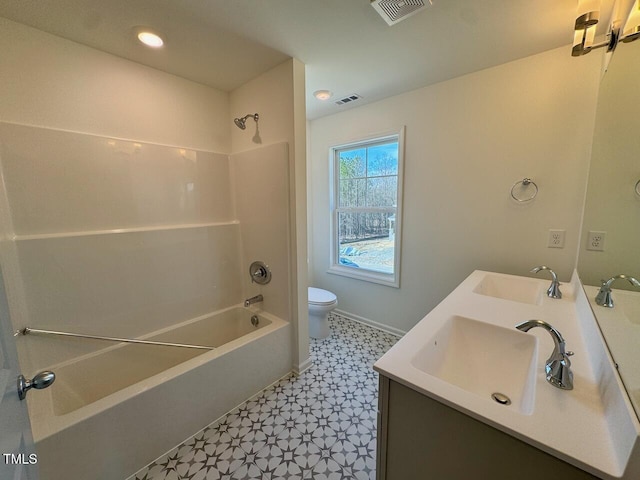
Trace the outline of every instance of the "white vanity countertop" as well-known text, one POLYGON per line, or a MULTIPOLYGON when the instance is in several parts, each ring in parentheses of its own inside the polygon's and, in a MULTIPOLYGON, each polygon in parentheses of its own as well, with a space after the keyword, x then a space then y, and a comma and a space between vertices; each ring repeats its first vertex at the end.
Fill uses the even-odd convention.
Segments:
POLYGON ((618 406, 625 402, 608 400, 611 385, 617 382, 612 366, 607 370, 607 355, 605 351, 593 353, 586 348, 589 344, 593 350, 593 340, 587 340, 593 331, 586 332, 579 319, 575 301, 580 285, 575 275, 572 284, 562 284, 563 299, 558 300, 549 298, 544 294, 551 281, 544 279, 526 279, 541 284, 543 294, 539 304, 526 304, 472 292, 487 274, 516 280, 524 278, 480 271, 475 271, 385 354, 374 366, 378 372, 402 384, 526 442, 602 478, 622 478, 637 438, 635 426, 620 428, 621 418, 626 422, 625 412, 611 414, 612 402, 618 406), (530 415, 520 413, 514 405, 505 406, 465 390, 415 368, 410 362, 426 343, 452 316, 460 316, 515 330, 515 325, 531 319, 544 320, 557 329, 565 339, 567 349, 576 353, 571 358, 575 389, 569 391, 557 388, 546 382, 544 364, 555 346, 548 332, 540 328, 533 328, 527 333, 538 337, 537 366, 533 409, 530 415))

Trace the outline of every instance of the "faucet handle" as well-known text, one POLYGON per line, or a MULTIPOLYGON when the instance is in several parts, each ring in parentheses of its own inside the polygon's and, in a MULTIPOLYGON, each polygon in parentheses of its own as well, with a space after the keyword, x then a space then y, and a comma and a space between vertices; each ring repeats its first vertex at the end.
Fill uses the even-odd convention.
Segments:
POLYGON ((549 383, 558 388, 565 390, 571 390, 574 388, 573 379, 573 373, 571 370, 571 362, 566 354, 560 359, 556 359, 552 360, 545 365, 545 372, 549 383))
POLYGON ((612 292, 610 286, 609 287, 605 281, 602 285, 595 298, 596 304, 605 307, 610 308, 614 307, 612 296, 612 292))

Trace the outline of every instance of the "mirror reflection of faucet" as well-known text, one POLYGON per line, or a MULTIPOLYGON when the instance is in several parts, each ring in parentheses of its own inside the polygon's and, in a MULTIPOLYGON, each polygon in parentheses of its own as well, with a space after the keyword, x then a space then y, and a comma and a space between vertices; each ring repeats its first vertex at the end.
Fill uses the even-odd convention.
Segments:
POLYGON ((573 355, 573 352, 565 350, 565 341, 561 334, 551 325, 541 320, 529 320, 516 325, 516 329, 527 332, 532 328, 537 327, 541 327, 549 332, 554 342, 554 349, 551 355, 547 360, 545 364, 546 379, 549 383, 558 388, 566 390, 573 390, 573 374, 570 368, 571 364, 569 357, 573 355))
POLYGON ((616 280, 621 279, 625 279, 635 287, 640 287, 640 281, 633 277, 624 274, 620 274, 612 277, 606 281, 602 280, 602 284, 598 293, 595 299, 597 304, 601 306, 609 308, 613 308, 614 304, 612 296, 611 286, 616 280))
POLYGON ((544 265, 538 266, 529 271, 532 273, 537 273, 543 270, 548 270, 552 277, 552 282, 547 291, 547 296, 551 298, 558 299, 562 299, 562 294, 560 290, 560 284, 557 277, 556 273, 550 268, 544 265))

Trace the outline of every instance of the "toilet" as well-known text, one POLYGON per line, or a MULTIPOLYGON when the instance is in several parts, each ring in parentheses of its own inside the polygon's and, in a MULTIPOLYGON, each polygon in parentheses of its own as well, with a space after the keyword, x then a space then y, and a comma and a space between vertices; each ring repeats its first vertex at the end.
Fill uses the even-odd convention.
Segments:
POLYGON ((328 314, 337 306, 337 297, 333 293, 319 288, 309 287, 308 290, 309 317, 309 333, 310 337, 318 339, 326 338, 330 333, 328 318, 328 314))

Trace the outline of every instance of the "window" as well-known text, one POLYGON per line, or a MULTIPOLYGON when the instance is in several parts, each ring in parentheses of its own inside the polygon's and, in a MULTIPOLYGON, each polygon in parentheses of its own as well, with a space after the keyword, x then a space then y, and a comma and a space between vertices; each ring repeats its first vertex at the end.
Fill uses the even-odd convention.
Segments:
POLYGON ((404 128, 399 133, 331 148, 332 178, 332 195, 331 261, 329 272, 382 284, 399 287, 401 207, 403 140, 404 128))

